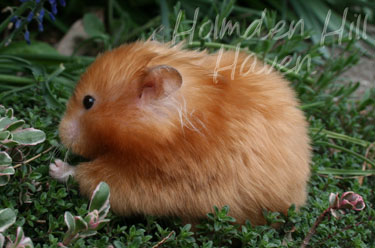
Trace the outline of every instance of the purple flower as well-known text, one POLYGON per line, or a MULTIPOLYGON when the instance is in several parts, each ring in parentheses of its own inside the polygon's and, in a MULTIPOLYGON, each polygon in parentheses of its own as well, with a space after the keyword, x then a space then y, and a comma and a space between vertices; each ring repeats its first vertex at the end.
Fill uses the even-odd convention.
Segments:
POLYGON ((20 0, 20 2, 24 3, 25 2, 30 1, 28 0, 20 0))
POLYGON ((55 16, 51 13, 49 13, 49 16, 53 22, 54 21, 56 20, 55 16))
POLYGON ((42 8, 39 13, 38 16, 39 23, 40 21, 42 23, 43 22, 44 14, 45 14, 45 10, 42 8))
POLYGON ((58 11, 57 10, 57 5, 55 4, 56 5, 52 5, 52 12, 55 16, 56 15, 58 11))
POLYGON ((63 7, 67 6, 66 5, 66 4, 65 0, 59 0, 59 4, 63 7))
POLYGON ((30 44, 30 34, 28 30, 26 30, 24 36, 25 41, 26 39, 27 44, 30 44))
POLYGON ((40 1, 41 0, 36 0, 34 1, 38 4, 40 1))
POLYGON ((44 30, 43 24, 40 22, 38 24, 38 28, 39 32, 43 32, 44 30))
POLYGON ((14 16, 9 20, 14 23, 17 21, 17 18, 18 20, 17 16, 14 16))
POLYGON ((52 12, 55 16, 57 13, 57 5, 56 0, 49 0, 50 5, 51 5, 52 12))
POLYGON ((32 19, 34 15, 35 14, 31 11, 28 15, 27 18, 27 22, 30 22, 32 19))
POLYGON ((15 28, 17 29, 20 28, 21 24, 21 20, 19 19, 18 18, 15 24, 15 28))

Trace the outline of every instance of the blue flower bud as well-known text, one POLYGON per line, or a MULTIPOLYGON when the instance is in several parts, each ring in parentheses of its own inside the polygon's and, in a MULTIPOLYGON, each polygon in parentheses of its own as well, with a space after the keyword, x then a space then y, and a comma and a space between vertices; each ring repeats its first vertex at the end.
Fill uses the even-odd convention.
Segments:
POLYGON ((45 10, 42 8, 39 13, 38 18, 39 22, 43 22, 44 14, 45 14, 45 10))
POLYGON ((49 13, 49 16, 53 22, 54 21, 56 20, 55 16, 51 13, 49 13))
POLYGON ((52 12, 55 16, 57 13, 57 5, 56 0, 49 0, 50 5, 51 5, 52 12))
POLYGON ((35 14, 31 11, 28 15, 27 18, 27 22, 30 22, 32 19, 34 15, 35 14))
POLYGON ((38 24, 38 28, 39 32, 43 32, 44 30, 43 24, 39 22, 38 24))
POLYGON ((51 6, 52 10, 52 12, 55 16, 56 15, 58 11, 57 10, 57 5, 55 4, 51 6))
POLYGON ((63 7, 67 6, 66 5, 66 4, 65 0, 59 0, 60 5, 63 7))
POLYGON ((20 28, 21 24, 21 20, 19 19, 18 18, 15 24, 15 28, 17 29, 20 28))
POLYGON ((11 22, 15 23, 17 20, 18 19, 17 16, 13 16, 10 20, 10 22, 11 22))
POLYGON ((26 30, 24 36, 25 41, 26 39, 27 44, 30 44, 30 34, 28 30, 26 30))

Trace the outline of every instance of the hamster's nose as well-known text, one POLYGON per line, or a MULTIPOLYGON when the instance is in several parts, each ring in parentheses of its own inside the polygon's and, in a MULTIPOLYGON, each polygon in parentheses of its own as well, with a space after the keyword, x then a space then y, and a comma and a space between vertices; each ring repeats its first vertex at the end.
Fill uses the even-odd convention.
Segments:
POLYGON ((71 120, 72 119, 63 118, 63 119, 60 124, 59 129, 59 135, 62 142, 67 148, 72 148, 73 145, 76 140, 78 139, 79 129, 77 121, 71 120))

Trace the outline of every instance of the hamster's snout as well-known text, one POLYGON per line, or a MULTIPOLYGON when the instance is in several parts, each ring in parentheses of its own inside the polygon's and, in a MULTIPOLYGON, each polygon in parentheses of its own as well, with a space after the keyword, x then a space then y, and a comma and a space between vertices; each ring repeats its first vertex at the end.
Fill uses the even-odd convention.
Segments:
POLYGON ((78 122, 75 120, 68 119, 64 117, 60 124, 59 129, 59 133, 61 140, 64 145, 70 149, 72 148, 74 149, 75 140, 76 141, 78 140, 79 128, 78 122))

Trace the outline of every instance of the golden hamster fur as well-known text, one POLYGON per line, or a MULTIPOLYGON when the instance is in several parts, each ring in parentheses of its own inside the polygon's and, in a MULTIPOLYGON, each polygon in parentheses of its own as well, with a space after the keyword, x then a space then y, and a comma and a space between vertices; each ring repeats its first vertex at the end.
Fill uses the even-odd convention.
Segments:
POLYGON ((59 128, 61 140, 72 151, 91 160, 74 167, 59 160, 50 165, 50 175, 64 182, 70 174, 78 181, 81 193, 89 197, 100 180, 110 185, 111 195, 110 200, 112 211, 121 215, 145 214, 159 216, 179 216, 185 221, 195 221, 213 210, 213 206, 230 205, 229 215, 234 216, 239 224, 249 219, 253 224, 265 224, 261 209, 286 213, 292 203, 299 207, 305 203, 311 152, 305 117, 298 107, 298 101, 288 82, 278 73, 272 70, 264 70, 264 64, 243 52, 223 51, 214 54, 185 50, 178 46, 150 41, 139 41, 118 48, 100 55, 81 77, 72 96, 67 105, 67 109, 59 128))

